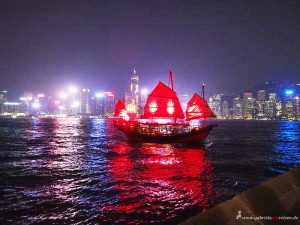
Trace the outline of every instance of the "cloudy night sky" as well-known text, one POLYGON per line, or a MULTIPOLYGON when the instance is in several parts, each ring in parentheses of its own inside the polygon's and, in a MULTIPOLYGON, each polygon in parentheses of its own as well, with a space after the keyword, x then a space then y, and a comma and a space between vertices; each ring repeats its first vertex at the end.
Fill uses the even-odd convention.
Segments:
POLYGON ((200 89, 204 81, 210 91, 220 91, 233 92, 242 90, 263 82, 275 80, 300 82, 300 1, 201 1, 175 0, 131 1, 127 0, 111 1, 61 1, 44 1, 35 0, 5 1, 0 2, 0 89, 7 89, 11 92, 38 91, 53 93, 69 85, 87 86, 99 90, 107 91, 111 90, 121 94, 128 89, 130 75, 135 67, 141 79, 141 86, 151 89, 159 80, 167 82, 169 69, 174 69, 175 89, 179 92, 187 91, 192 92, 200 89))

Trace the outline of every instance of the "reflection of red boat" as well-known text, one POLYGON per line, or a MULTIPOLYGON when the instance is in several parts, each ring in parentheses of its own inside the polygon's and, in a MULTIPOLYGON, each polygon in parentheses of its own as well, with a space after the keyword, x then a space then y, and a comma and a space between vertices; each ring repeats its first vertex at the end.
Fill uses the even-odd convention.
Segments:
POLYGON ((144 107, 144 114, 139 118, 133 118, 128 115, 125 108, 125 104, 121 101, 116 104, 115 113, 115 119, 114 123, 117 129, 118 129, 124 133, 130 141, 149 142, 184 142, 203 141, 208 135, 210 131, 215 125, 209 125, 206 120, 207 118, 215 117, 208 105, 207 102, 196 93, 193 96, 189 101, 186 110, 186 119, 185 117, 176 93, 173 89, 173 82, 172 71, 170 71, 170 81, 172 88, 171 88, 160 82, 158 84, 150 94, 144 107))
POLYGON ((117 194, 113 196, 113 200, 109 201, 107 205, 103 208, 101 221, 109 221, 109 219, 121 221, 125 224, 176 224, 189 217, 194 215, 199 212, 209 208, 215 203, 216 197, 213 188, 213 178, 214 180, 213 168, 206 156, 206 151, 204 147, 192 148, 188 146, 179 148, 175 145, 167 144, 144 143, 140 145, 131 145, 125 142, 119 142, 114 145, 112 152, 114 153, 108 161, 109 169, 114 184, 113 188, 117 194))

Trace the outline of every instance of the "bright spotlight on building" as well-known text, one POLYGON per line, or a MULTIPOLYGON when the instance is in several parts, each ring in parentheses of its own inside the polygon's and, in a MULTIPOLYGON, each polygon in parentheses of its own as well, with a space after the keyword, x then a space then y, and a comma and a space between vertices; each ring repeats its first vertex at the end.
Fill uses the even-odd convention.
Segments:
POLYGON ((294 93, 294 91, 292 90, 286 90, 285 93, 287 95, 293 95, 294 93))
POLYGON ((63 104, 62 106, 61 104, 58 108, 59 110, 63 110, 64 108, 63 104))
POLYGON ((36 109, 40 108, 40 103, 38 102, 34 102, 32 105, 33 108, 36 109))
POLYGON ((80 106, 80 102, 78 101, 74 101, 71 105, 72 108, 78 108, 80 106))
POLYGON ((78 89, 76 87, 72 86, 73 87, 69 87, 69 89, 68 89, 70 93, 77 93, 78 89))
POLYGON ((148 89, 144 88, 141 90, 141 94, 143 95, 147 95, 148 93, 148 89))
POLYGON ((99 93, 101 92, 95 94, 96 99, 97 98, 103 98, 104 97, 104 93, 99 93))
POLYGON ((69 96, 65 93, 63 92, 59 94, 59 96, 61 99, 65 99, 69 96))

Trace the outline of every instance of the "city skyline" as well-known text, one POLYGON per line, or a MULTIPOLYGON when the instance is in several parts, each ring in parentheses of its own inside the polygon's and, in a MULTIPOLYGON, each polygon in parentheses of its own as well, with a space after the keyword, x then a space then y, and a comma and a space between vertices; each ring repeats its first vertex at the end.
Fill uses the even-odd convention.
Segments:
POLYGON ((175 84, 183 84, 184 90, 175 87, 178 93, 190 90, 199 90, 202 83, 206 83, 212 93, 220 90, 237 92, 251 86, 273 80, 296 82, 300 73, 299 24, 299 3, 292 1, 277 1, 267 2, 255 1, 247 2, 233 1, 224 3, 191 1, 133 1, 87 2, 79 1, 73 4, 69 1, 47 2, 37 1, 28 3, 21 1, 1 1, 1 24, 0 37, 3 44, 0 53, 1 64, 0 69, 1 89, 9 89, 14 93, 18 91, 25 92, 33 88, 40 91, 47 89, 61 89, 61 85, 74 84, 96 88, 95 84, 100 85, 100 89, 112 90, 117 83, 117 90, 123 93, 127 87, 125 83, 134 66, 150 89, 158 80, 166 81, 169 69, 173 68, 175 84))
MULTIPOLYGON (((130 80, 127 91, 121 96, 115 96, 114 91, 99 91, 88 88, 90 87, 76 86, 68 86, 53 95, 49 95, 44 93, 30 92, 26 92, 15 102, 10 101, 7 90, 0 90, 0 115, 5 116, 51 116, 72 116, 77 115, 81 116, 104 117, 112 117, 114 114, 114 110, 117 99, 123 100, 125 104, 127 112, 136 115, 142 115, 144 112, 143 108, 147 99, 148 95, 152 89, 140 88, 140 79, 135 69, 134 70, 132 76, 128 77, 128 81, 130 80)), ((210 95, 205 94, 208 104, 218 119, 273 120, 300 120, 300 83, 276 82, 267 82, 242 92, 238 93, 214 93, 210 95)), ((183 110, 185 110, 187 103, 192 95, 192 93, 177 93, 180 102, 183 110)), ((204 93, 199 94, 203 96, 204 93)))

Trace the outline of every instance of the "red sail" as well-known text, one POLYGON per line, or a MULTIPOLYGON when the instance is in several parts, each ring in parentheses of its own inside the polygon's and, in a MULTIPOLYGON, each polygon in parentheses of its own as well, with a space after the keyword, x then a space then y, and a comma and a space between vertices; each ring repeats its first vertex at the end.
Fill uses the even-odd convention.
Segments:
POLYGON ((120 116, 121 112, 124 110, 126 111, 125 105, 123 101, 119 100, 118 101, 117 103, 116 103, 114 115, 115 116, 117 117, 120 116))
POLYGON ((148 97, 147 100, 146 104, 144 108, 144 114, 143 118, 184 118, 184 114, 177 96, 175 91, 174 91, 170 88, 161 82, 158 83, 158 84, 148 97))
POLYGON ((189 100, 186 110, 186 114, 187 120, 202 119, 210 118, 215 116, 205 100, 202 98, 201 98, 196 92, 190 100, 189 100))

